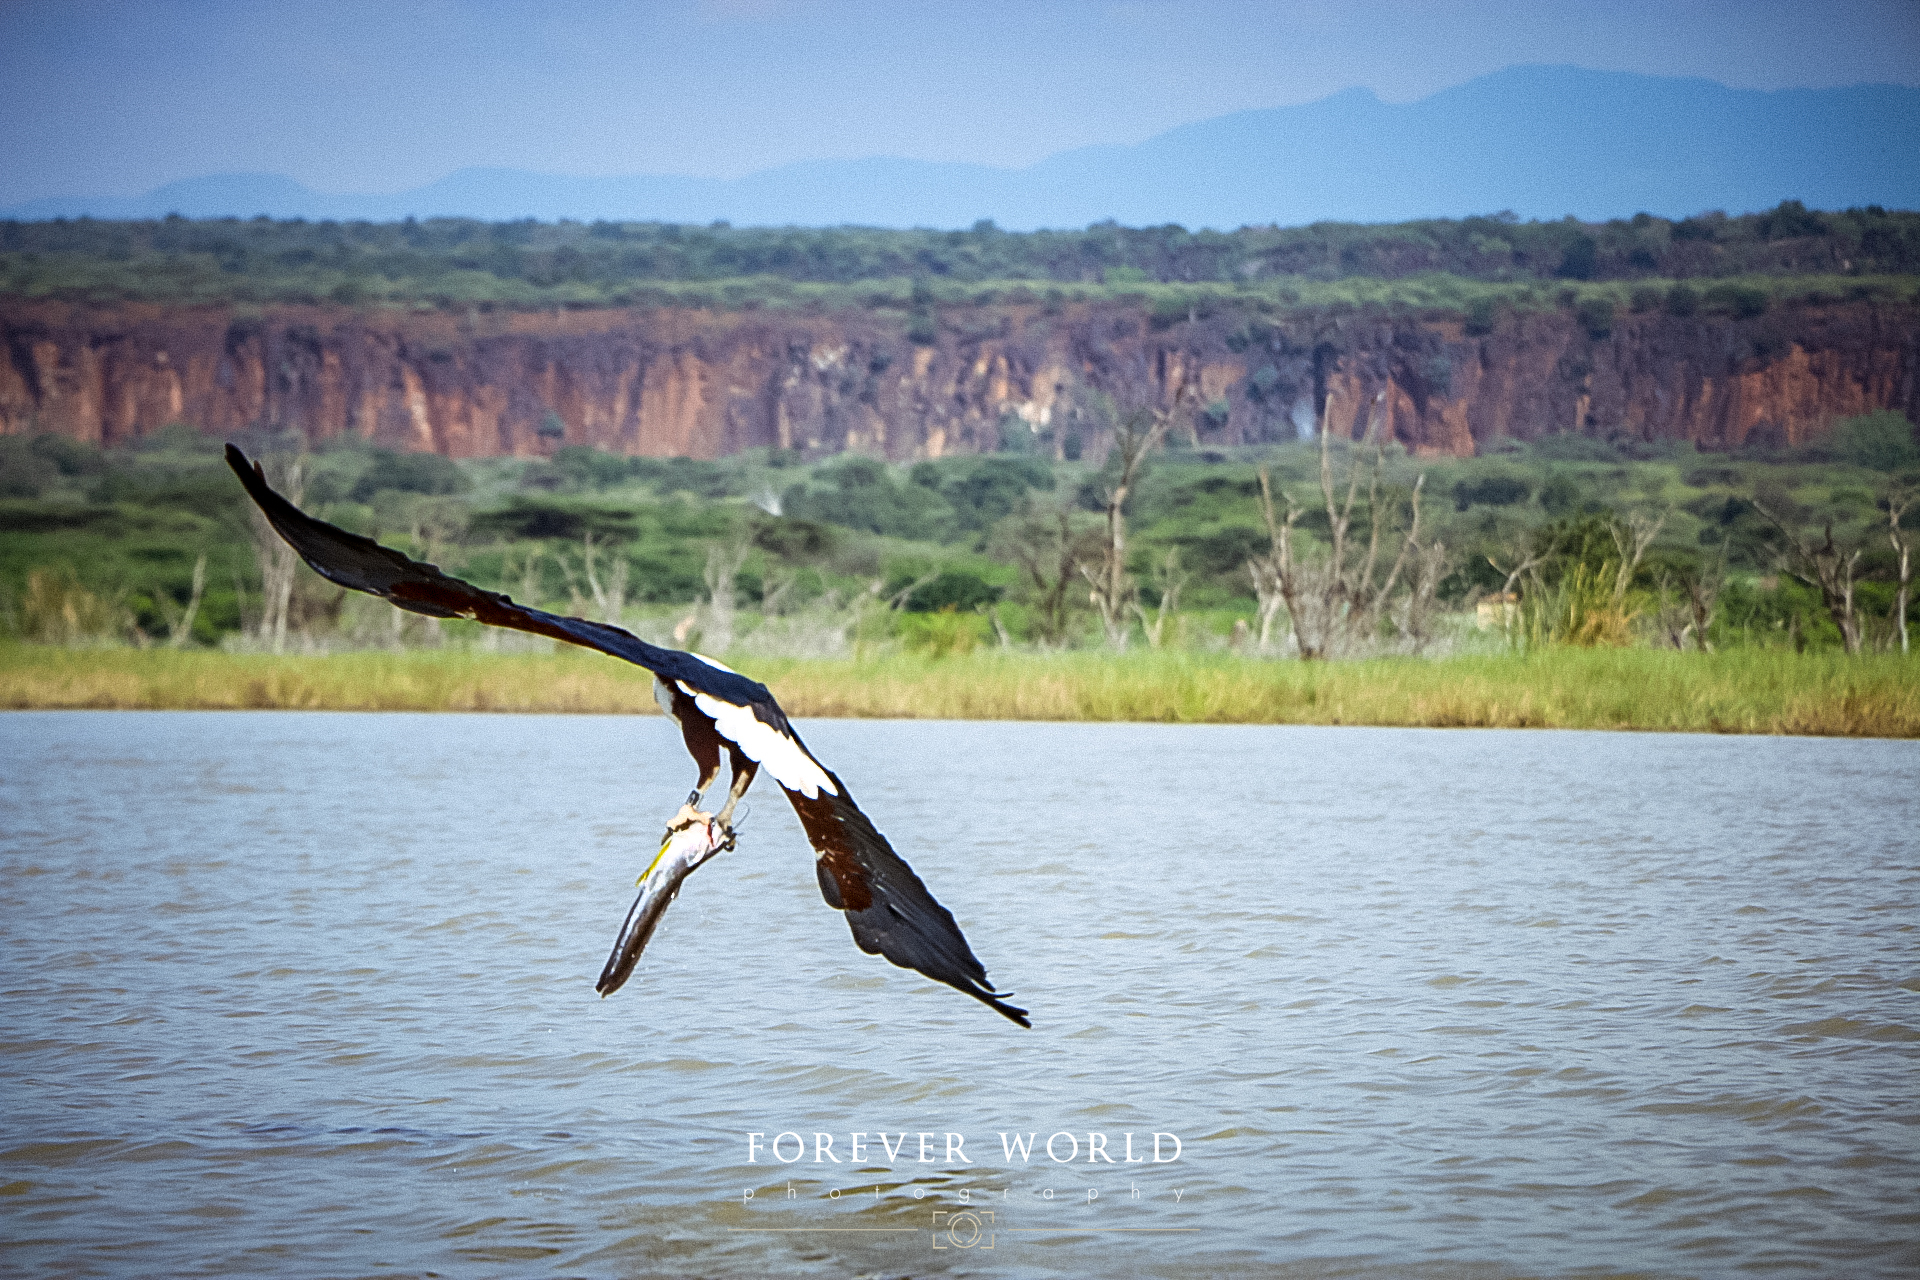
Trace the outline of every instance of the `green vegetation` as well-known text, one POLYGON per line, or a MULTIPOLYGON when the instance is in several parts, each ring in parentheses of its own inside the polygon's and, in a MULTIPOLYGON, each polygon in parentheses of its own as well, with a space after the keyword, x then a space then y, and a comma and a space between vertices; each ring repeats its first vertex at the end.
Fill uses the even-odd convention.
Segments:
POLYGON ((1100 224, 1078 231, 1004 232, 986 221, 967 231, 704 227, 651 223, 497 223, 448 218, 385 224, 223 219, 211 220, 0 222, 0 296, 70 300, 522 307, 583 306, 811 307, 896 310, 916 340, 933 340, 932 305, 968 304, 1058 305, 1071 299, 1143 299, 1157 316, 1178 317, 1228 301, 1272 307, 1384 306, 1449 310, 1486 325, 1500 308, 1554 307, 1569 290, 1589 331, 1604 332, 1622 312, 1718 310, 1751 315, 1784 298, 1911 297, 1920 267, 1920 214, 1870 208, 1815 213, 1790 200, 1768 213, 1731 217, 1712 213, 1675 222, 1645 214, 1603 223, 1521 222, 1508 215, 1385 225, 1322 223, 1297 228, 1251 227, 1228 233, 1100 224))
POLYGON ((1916 444, 1913 424, 1900 414, 1888 410, 1847 420, 1839 425, 1824 446, 1824 452, 1836 460, 1873 472, 1900 472, 1920 467, 1920 445, 1916 444))
MULTIPOLYGON (((520 600, 625 625, 654 641, 733 655, 774 680, 801 713, 1589 726, 1905 734, 1915 729, 1902 630, 1920 464, 1913 424, 1891 412, 1844 421, 1817 446, 1705 456, 1688 447, 1559 435, 1458 460, 1336 444, 1326 465, 1362 497, 1344 510, 1322 499, 1315 443, 1204 451, 1181 422, 1226 414, 1224 400, 1142 418, 1091 394, 1077 401, 1057 442, 1008 417, 998 453, 913 463, 759 450, 723 461, 621 457, 567 444, 553 415, 542 457, 460 461, 254 431, 238 441, 311 510, 520 600), (1140 471, 1123 472, 1113 440, 1156 422, 1140 471), (1271 661, 1298 654, 1341 656, 1339 663, 1271 661)), ((997 321, 994 308, 1121 302, 1157 328, 1217 317, 1231 351, 1253 350, 1278 314, 1420 313, 1489 333, 1519 312, 1559 310, 1597 339, 1640 316, 1758 316, 1775 307, 1920 299, 1920 215, 1871 208, 1823 214, 1789 201, 1764 215, 1522 223, 1509 218, 1190 233, 1178 227, 1008 234, 986 222, 964 232, 434 221, 394 224, 210 221, 0 223, 0 298, 228 305, 241 334, 270 302, 406 309, 649 306, 864 310, 924 345, 997 321)), ((0 438, 0 639, 9 705, 469 707, 645 711, 645 681, 532 640, 403 614, 299 570, 246 504, 213 442, 179 423, 112 453, 53 436, 0 438)), ((1250 401, 1274 392, 1270 367, 1248 375, 1250 401)))
MULTIPOLYGON (((772 659, 755 666, 790 712, 803 716, 1564 728, 1899 737, 1920 737, 1920 661, 1893 655, 1859 659, 1753 650, 1701 655, 1646 650, 1559 650, 1540 654, 1461 657, 1442 662, 1389 658, 1347 663, 1273 663, 1225 654, 1026 654, 980 651, 964 657, 897 655, 861 661, 772 659)), ((276 658, 203 652, 56 649, 0 645, 0 708, 285 709, 656 713, 647 674, 601 655, 381 652, 276 658)))
MULTIPOLYGON (((616 621, 656 641, 731 651, 756 662, 788 657, 959 656, 981 648, 1068 650, 1106 645, 1081 566, 1098 566, 1115 458, 1054 463, 1029 453, 947 458, 898 467, 864 455, 811 461, 765 449, 720 462, 618 457, 568 445, 545 457, 464 462, 343 445, 296 454, 297 438, 256 436, 241 440, 287 486, 297 458, 302 502, 324 516, 532 604, 616 621)), ((1903 417, 1881 414, 1847 421, 1817 448, 1714 456, 1676 447, 1559 436, 1470 459, 1417 459, 1390 448, 1380 459, 1378 512, 1390 562, 1419 479, 1431 601, 1415 626, 1396 597, 1337 648, 1343 654, 1469 655, 1570 645, 1824 651, 1845 645, 1842 618, 1808 558, 1827 528, 1852 564, 1853 638, 1865 652, 1898 649, 1898 562, 1885 502, 1914 487, 1915 437, 1903 417)), ((276 565, 278 542, 260 532, 214 443, 183 426, 151 435, 137 449, 104 453, 51 436, 0 440, 0 634, 38 643, 328 652, 407 648, 524 650, 542 643, 419 618, 276 565)), ((1257 595, 1255 562, 1270 554, 1257 472, 1301 504, 1292 531, 1303 571, 1322 561, 1332 530, 1319 496, 1317 446, 1307 443, 1229 451, 1195 450, 1177 433, 1148 459, 1125 504, 1125 569, 1136 589, 1120 619, 1120 638, 1175 652, 1292 654, 1291 620, 1275 593, 1257 595)), ((1353 550, 1372 536, 1372 503, 1361 503, 1345 538, 1353 550)), ((1336 445, 1337 470, 1364 451, 1336 445)))

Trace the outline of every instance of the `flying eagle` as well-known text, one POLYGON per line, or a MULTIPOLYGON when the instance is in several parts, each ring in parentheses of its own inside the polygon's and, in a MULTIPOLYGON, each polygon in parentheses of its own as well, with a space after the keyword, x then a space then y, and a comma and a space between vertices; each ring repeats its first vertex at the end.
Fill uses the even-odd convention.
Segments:
POLYGON ((259 465, 229 443, 225 458, 272 526, 318 574, 339 585, 385 598, 397 607, 431 617, 471 619, 589 648, 641 666, 654 674, 656 701, 678 724, 699 773, 694 793, 669 825, 660 853, 648 872, 596 988, 604 997, 623 985, 668 904, 688 874, 733 843, 732 812, 757 773, 764 767, 787 794, 816 853, 817 880, 827 904, 845 914, 858 947, 953 987, 1024 1027, 1031 1025, 1026 1011, 1004 1002, 1008 993, 995 991, 955 921, 858 807, 844 783, 808 750, 767 687, 708 657, 653 645, 616 626, 536 610, 442 573, 438 568, 309 516, 269 486, 259 465), (732 772, 728 799, 717 814, 702 813, 695 803, 717 778, 724 754, 732 772))

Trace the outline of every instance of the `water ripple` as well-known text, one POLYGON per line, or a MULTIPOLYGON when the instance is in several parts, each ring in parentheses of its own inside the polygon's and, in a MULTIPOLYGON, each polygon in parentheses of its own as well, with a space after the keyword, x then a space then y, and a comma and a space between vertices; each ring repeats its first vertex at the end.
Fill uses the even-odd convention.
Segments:
POLYGON ((1887 832, 1920 830, 1914 744, 1525 732, 828 722, 805 731, 962 923, 989 968, 1037 1017, 1026 1035, 952 993, 859 953, 816 891, 803 836, 775 793, 758 797, 743 844, 690 881, 628 989, 602 1002, 591 985, 660 821, 685 795, 684 753, 661 719, 81 713, 0 717, 1 1271, 51 1275, 591 1275, 1688 1276, 1774 1270, 1843 1276, 1906 1275, 1920 1267, 1915 928, 1920 862, 1887 832), (952 1244, 933 1214, 992 1222, 994 1250, 952 1244))

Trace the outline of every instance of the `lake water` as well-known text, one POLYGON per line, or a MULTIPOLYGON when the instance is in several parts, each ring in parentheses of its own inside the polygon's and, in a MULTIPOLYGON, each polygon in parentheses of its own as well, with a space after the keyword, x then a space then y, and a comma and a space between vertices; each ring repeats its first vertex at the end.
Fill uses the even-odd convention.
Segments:
POLYGON ((601 1001, 592 985, 643 868, 693 772, 664 719, 310 714, 66 714, 0 716, 1 1270, 27 1275, 1097 1275, 1124 1276, 1911 1275, 1920 1264, 1920 841, 1920 744, 1538 732, 855 722, 809 722, 807 738, 957 917, 995 980, 1034 1013, 1030 1033, 946 988, 862 954, 820 897, 798 822, 768 781, 755 790, 740 845, 693 876, 625 990, 601 1001))

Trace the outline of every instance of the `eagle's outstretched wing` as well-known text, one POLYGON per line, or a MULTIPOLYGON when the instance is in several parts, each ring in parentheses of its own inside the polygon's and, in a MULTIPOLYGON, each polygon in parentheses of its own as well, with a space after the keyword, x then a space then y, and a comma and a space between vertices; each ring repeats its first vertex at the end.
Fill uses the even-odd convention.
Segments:
POLYGON ((818 856, 816 869, 822 894, 829 905, 844 912, 858 946, 870 954, 880 954, 896 966, 913 969, 978 999, 1025 1028, 1031 1025, 1026 1011, 1005 1003, 1006 993, 992 991, 983 965, 972 952, 953 917, 931 894, 906 861, 899 857, 858 806, 835 774, 827 773, 831 788, 811 797, 788 787, 787 793, 818 856))
POLYGON ((690 700, 718 736, 767 770, 788 794, 818 855, 817 872, 825 901, 846 914, 856 942, 865 951, 949 985, 990 1006, 1022 1026, 1031 1026, 1025 1011, 1004 1003, 954 920, 854 803, 843 783, 812 756, 766 686, 700 655, 653 645, 619 627, 523 606, 504 594, 481 589, 387 547, 306 514, 270 487, 259 465, 228 444, 226 459, 273 527, 319 575, 339 585, 385 598, 399 607, 430 616, 468 618, 593 649, 641 666, 690 700))

